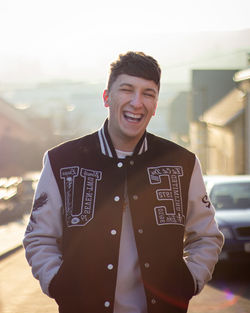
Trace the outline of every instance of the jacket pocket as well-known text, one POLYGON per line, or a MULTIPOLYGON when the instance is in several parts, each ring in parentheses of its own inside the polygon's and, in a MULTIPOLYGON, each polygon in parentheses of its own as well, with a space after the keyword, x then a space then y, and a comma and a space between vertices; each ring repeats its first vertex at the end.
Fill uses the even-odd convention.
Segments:
POLYGON ((56 300, 57 303, 60 298, 61 298, 63 294, 65 289, 66 289, 64 275, 64 262, 63 262, 60 267, 57 273, 56 274, 52 279, 49 285, 49 295, 56 300))
POLYGON ((181 276, 182 289, 182 293, 184 298, 189 300, 190 299, 194 296, 196 287, 194 279, 189 269, 184 260, 182 262, 181 276))
POLYGON ((81 298, 81 287, 79 281, 78 273, 77 269, 78 267, 72 265, 68 262, 64 260, 56 275, 52 279, 49 286, 49 293, 51 297, 55 299, 59 307, 65 307, 67 305, 78 303, 81 298))

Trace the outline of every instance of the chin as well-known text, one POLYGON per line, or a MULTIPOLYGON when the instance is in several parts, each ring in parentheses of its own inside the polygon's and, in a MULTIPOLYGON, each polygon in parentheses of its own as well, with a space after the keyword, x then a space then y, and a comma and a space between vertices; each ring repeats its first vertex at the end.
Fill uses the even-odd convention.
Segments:
POLYGON ((124 134, 128 139, 133 140, 137 139, 139 140, 143 134, 145 132, 125 132, 124 134))

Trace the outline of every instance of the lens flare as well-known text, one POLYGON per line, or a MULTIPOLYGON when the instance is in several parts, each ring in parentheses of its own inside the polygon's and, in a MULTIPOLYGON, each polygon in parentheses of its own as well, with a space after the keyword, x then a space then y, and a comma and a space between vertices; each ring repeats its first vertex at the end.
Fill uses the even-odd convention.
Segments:
POLYGON ((237 296, 230 291, 229 289, 226 289, 222 292, 224 292, 224 297, 225 295, 226 302, 225 302, 223 307, 231 306, 235 304, 237 302, 238 298, 238 296, 237 296))

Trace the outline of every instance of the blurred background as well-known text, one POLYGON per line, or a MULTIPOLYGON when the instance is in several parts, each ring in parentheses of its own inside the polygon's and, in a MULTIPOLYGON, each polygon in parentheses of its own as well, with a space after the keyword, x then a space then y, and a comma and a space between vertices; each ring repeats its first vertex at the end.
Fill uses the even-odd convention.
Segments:
POLYGON ((248 123, 246 119, 250 56, 250 1, 175 1, 127 1, 123 3, 116 1, 53 1, 9 0, 0 2, 0 36, 1 40, 0 63, 0 176, 22 175, 29 171, 40 170, 43 152, 47 149, 62 141, 91 132, 100 127, 107 114, 102 102, 102 92, 105 87, 110 63, 121 53, 131 50, 142 51, 155 57, 162 67, 162 83, 158 111, 149 129, 164 137, 172 139, 196 152, 201 159, 204 173, 211 174, 223 173, 228 174, 241 174, 249 172, 248 123))
MULTIPOLYGON (((162 69, 160 97, 156 115, 152 120, 148 130, 174 141, 196 153, 201 161, 204 175, 246 175, 250 173, 250 1, 246 0, 209 0, 164 1, 130 0, 124 2, 112 0, 103 1, 61 0, 1 0, 0 5, 0 228, 2 254, 19 244, 25 225, 25 219, 31 208, 34 189, 38 180, 44 152, 60 142, 84 135, 101 127, 107 113, 102 102, 102 93, 105 87, 110 63, 116 59, 120 53, 124 53, 130 50, 144 52, 157 59, 162 69), (14 234, 22 234, 17 238, 3 235, 7 233, 6 226, 12 224, 14 234)), ((250 246, 246 252, 250 255, 250 246)))
POLYGON ((249 127, 248 123, 250 44, 250 1, 200 1, 196 0, 180 1, 135 1, 129 0, 124 3, 110 0, 105 2, 93 1, 68 0, 54 1, 9 0, 0 2, 0 177, 21 176, 28 172, 40 170, 44 151, 62 141, 91 132, 100 127, 107 114, 102 102, 102 92, 105 87, 110 64, 118 55, 129 50, 142 51, 155 57, 160 63, 162 70, 162 81, 158 111, 149 128, 159 135, 173 140, 198 154, 205 174, 244 174, 250 172, 249 157, 249 127))

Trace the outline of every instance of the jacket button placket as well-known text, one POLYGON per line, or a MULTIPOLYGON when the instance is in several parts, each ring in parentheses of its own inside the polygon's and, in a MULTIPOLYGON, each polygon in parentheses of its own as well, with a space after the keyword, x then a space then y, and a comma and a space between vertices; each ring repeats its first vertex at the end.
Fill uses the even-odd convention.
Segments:
POLYGON ((147 267, 147 270, 150 266, 150 265, 147 261, 144 265, 146 269, 147 267))
POLYGON ((110 307, 110 302, 109 301, 105 301, 104 304, 104 305, 106 308, 110 307))
POLYGON ((117 167, 119 168, 123 167, 123 161, 122 163, 121 161, 117 163, 117 167))
MULTIPOLYGON (((111 237, 112 236, 116 236, 117 234, 117 230, 114 228, 110 230, 111 237)), ((113 199, 114 201, 114 202, 118 203, 120 200, 121 199, 119 195, 115 195, 113 199)), ((112 271, 114 269, 114 265, 111 263, 107 265, 107 270, 112 271)), ((104 302, 104 307, 106 308, 110 308, 111 304, 108 300, 104 302)), ((116 165, 117 165, 117 167, 121 169, 123 166, 123 162, 119 161, 116 165)))
POLYGON ((133 195, 133 200, 136 200, 134 201, 138 200, 138 195, 134 194, 136 195, 133 195))
POLYGON ((152 304, 156 304, 156 299, 152 298, 151 301, 152 304))
POLYGON ((108 264, 107 268, 109 269, 107 270, 112 270, 113 268, 113 264, 108 264))
MULTIPOLYGON (((114 196, 114 200, 115 202, 119 202, 120 201, 120 197, 121 196, 118 195, 114 196)), ((124 164, 122 163, 124 162, 120 161, 117 163, 117 167, 120 168, 122 168, 124 164)))

